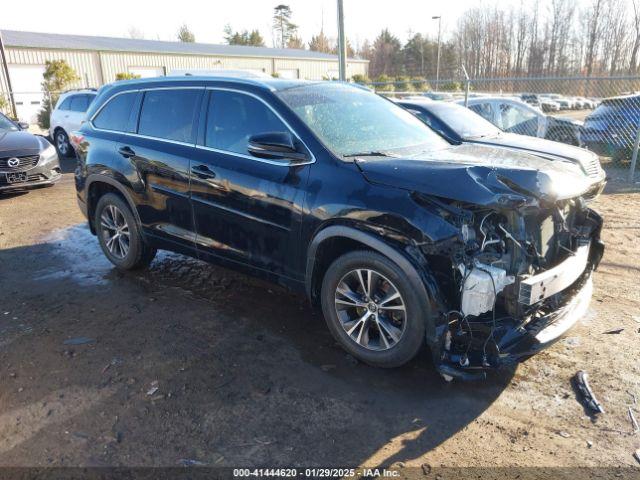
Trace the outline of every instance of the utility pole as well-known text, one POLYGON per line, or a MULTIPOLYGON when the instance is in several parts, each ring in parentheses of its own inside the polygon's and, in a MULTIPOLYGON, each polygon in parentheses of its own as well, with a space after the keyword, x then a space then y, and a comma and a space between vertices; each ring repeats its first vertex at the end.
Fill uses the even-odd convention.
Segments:
POLYGON ((438 30, 437 51, 437 55, 436 76, 436 92, 438 89, 439 81, 440 61, 441 39, 441 16, 432 16, 432 20, 438 20, 438 30))
POLYGON ((344 26, 343 0, 337 0, 338 28, 338 45, 339 67, 339 77, 340 81, 346 81, 347 79, 346 67, 347 53, 344 26))
POLYGON ((2 36, 2 32, 0 30, 0 58, 2 62, 2 66, 6 83, 8 89, 9 99, 12 111, 13 118, 17 118, 17 112, 14 95, 9 74, 6 54, 5 50, 4 43, 2 36))

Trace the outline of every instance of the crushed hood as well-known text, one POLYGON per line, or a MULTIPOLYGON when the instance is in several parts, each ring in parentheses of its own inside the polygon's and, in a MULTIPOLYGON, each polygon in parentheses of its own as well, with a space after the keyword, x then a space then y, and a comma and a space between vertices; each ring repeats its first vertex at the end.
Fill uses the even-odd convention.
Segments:
POLYGON ((546 160, 537 156, 512 150, 464 144, 452 148, 431 152, 408 158, 371 157, 355 159, 357 164, 368 181, 458 201, 487 206, 506 206, 512 204, 528 203, 534 199, 552 202, 562 199, 577 197, 588 191, 592 185, 590 179, 584 175, 580 167, 572 163, 546 160))

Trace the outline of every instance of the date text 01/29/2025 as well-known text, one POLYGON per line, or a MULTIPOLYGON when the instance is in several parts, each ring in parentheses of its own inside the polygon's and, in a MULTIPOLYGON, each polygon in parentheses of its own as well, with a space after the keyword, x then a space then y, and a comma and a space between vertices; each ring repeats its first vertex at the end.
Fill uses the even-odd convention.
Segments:
POLYGON ((290 468, 260 468, 258 469, 234 469, 233 474, 234 478, 249 477, 289 477, 294 478, 298 477, 309 478, 391 478, 399 477, 399 471, 395 470, 376 468, 308 468, 304 469, 290 468))

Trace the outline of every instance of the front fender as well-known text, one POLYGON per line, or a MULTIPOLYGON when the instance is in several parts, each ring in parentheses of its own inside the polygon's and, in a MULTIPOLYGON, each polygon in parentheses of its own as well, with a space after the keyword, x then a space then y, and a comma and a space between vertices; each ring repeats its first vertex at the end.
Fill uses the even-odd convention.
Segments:
POLYGON ((391 241, 369 231, 364 231, 353 226, 333 225, 322 229, 314 236, 308 248, 305 278, 305 283, 307 294, 312 300, 314 271, 317 266, 316 255, 321 244, 329 239, 344 238, 355 241, 387 257, 401 268, 412 285, 424 301, 422 302, 423 316, 426 322, 426 338, 430 345, 438 344, 438 326, 445 320, 446 307, 436 279, 429 269, 425 259, 414 246, 391 241))

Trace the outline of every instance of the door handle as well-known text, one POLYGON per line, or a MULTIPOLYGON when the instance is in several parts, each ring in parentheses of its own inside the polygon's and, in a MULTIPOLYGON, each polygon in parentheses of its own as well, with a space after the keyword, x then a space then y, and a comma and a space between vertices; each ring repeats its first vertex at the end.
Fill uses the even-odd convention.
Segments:
POLYGON ((129 147, 127 146, 123 146, 118 149, 118 153, 122 155, 123 157, 128 158, 135 156, 135 152, 129 147))
POLYGON ((216 177, 215 172, 210 169, 207 165, 202 164, 193 166, 191 170, 193 174, 200 178, 205 179, 212 179, 216 177))

